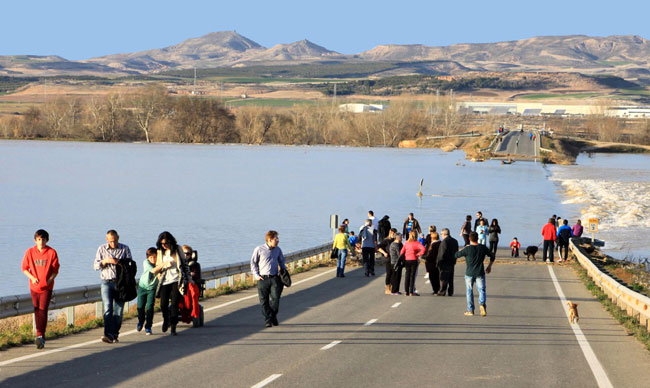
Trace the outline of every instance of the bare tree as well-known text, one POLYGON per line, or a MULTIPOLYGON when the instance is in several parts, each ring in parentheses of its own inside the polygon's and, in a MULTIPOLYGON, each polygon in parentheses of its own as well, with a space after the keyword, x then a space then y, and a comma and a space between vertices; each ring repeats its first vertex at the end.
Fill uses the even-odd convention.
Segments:
POLYGON ((131 101, 134 111, 134 119, 139 129, 143 132, 147 143, 151 143, 150 132, 153 122, 161 116, 169 101, 166 88, 160 86, 154 85, 148 87, 143 91, 133 96, 131 101))

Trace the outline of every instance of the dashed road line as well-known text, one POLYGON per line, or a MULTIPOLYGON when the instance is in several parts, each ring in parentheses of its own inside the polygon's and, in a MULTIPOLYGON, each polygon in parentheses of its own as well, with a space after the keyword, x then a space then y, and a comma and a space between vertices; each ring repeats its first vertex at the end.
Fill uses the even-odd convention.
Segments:
POLYGON ((337 345, 341 343, 342 341, 338 340, 340 341, 334 341, 329 344, 324 346, 319 349, 321 350, 327 350, 332 348, 337 345))
POLYGON ((393 308, 397 308, 400 304, 401 306, 401 302, 398 302, 394 304, 390 307, 393 308))
POLYGON ((253 386, 250 388, 260 388, 265 386, 278 378, 282 376, 282 374, 274 374, 272 375, 253 386))
POLYGON ((371 320, 365 323, 364 326, 369 326, 375 323, 378 319, 371 319, 371 320))

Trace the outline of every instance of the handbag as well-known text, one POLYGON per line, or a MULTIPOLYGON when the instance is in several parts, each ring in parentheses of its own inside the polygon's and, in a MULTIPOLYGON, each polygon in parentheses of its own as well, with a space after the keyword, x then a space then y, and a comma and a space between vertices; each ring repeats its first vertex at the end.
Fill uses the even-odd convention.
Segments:
POLYGON ((330 258, 333 259, 339 258, 338 257, 339 249, 337 248, 333 248, 331 252, 330 258))
POLYGON ((285 269, 280 269, 279 276, 280 274, 280 279, 283 285, 287 287, 290 287, 292 283, 292 281, 289 272, 285 269))

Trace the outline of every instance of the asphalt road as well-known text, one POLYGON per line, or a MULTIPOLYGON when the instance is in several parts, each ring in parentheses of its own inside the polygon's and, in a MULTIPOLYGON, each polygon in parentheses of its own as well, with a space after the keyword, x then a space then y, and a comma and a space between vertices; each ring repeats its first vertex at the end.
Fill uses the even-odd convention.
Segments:
POLYGON ((534 157, 539 156, 539 151, 538 147, 539 139, 532 141, 529 137, 531 132, 527 131, 521 132, 516 130, 510 132, 503 136, 503 140, 496 148, 496 153, 503 154, 509 154, 513 156, 521 156, 534 157))
MULTIPOLYGON (((183 326, 176 337, 162 334, 156 325, 153 337, 133 332, 135 321, 125 322, 119 344, 105 344, 97 341, 102 331, 96 330, 48 342, 43 356, 30 358, 39 353, 32 345, 0 352, 0 385, 10 387, 82 387, 135 386, 251 387, 266 380, 269 387, 383 387, 398 386, 419 387, 442 386, 465 387, 597 387, 597 381, 569 322, 546 264, 523 262, 509 264, 497 262, 487 279, 488 317, 465 317, 464 263, 456 266, 456 294, 452 297, 432 296, 430 287, 423 278, 424 269, 421 265, 416 285, 422 296, 414 297, 384 295, 383 270, 374 278, 365 278, 361 270, 350 270, 344 279, 334 278, 334 269, 322 268, 294 276, 295 286, 285 290, 281 303, 278 327, 264 328, 255 289, 205 301, 207 326, 197 329, 183 326)), ((650 355, 611 318, 588 292, 569 266, 556 265, 552 268, 561 289, 567 298, 579 304, 580 318, 579 326, 597 358, 614 387, 640 386, 650 380, 650 355)))

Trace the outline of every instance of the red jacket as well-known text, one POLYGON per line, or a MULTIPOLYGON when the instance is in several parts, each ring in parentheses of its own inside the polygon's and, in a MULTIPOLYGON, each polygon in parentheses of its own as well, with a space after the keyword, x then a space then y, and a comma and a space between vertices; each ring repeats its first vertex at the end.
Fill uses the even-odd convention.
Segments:
POLYGON ((403 254, 405 255, 405 261, 412 261, 417 260, 417 258, 425 253, 425 249, 423 245, 416 241, 407 241, 402 248, 400 255, 403 254))
POLYGON ((48 291, 53 289, 54 285, 54 281, 47 285, 47 280, 50 275, 54 273, 58 273, 60 265, 56 251, 49 246, 45 246, 42 252, 38 251, 37 247, 35 246, 28 249, 25 253, 22 263, 22 270, 29 272, 39 280, 39 283, 33 284, 30 280, 30 291, 37 293, 48 291))
POLYGON ((555 226, 551 223, 547 223, 543 228, 541 233, 543 236, 544 240, 550 240, 555 241, 556 239, 556 230, 555 226))

